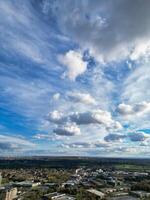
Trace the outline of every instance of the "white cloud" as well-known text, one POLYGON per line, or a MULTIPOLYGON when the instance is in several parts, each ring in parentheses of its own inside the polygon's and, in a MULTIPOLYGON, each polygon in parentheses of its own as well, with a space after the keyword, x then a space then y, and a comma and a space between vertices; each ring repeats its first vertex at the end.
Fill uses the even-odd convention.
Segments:
POLYGON ((109 112, 98 109, 96 110, 94 110, 90 112, 79 113, 75 113, 71 115, 70 116, 71 121, 72 121, 80 125, 94 124, 98 124, 102 125, 108 129, 121 129, 122 127, 120 123, 112 119, 111 114, 109 112))
POLYGON ((49 140, 53 140, 53 136, 49 134, 42 134, 41 133, 34 135, 33 138, 37 139, 41 139, 39 140, 44 139, 45 141, 45 139, 49 140))
POLYGON ((128 116, 132 115, 130 116, 134 115, 133 116, 137 115, 138 116, 148 112, 150 112, 150 103, 148 102, 143 102, 145 101, 138 103, 133 105, 133 106, 127 104, 121 103, 123 104, 119 104, 118 109, 119 114, 123 115, 124 116, 128 116))
POLYGON ((90 148, 91 144, 92 143, 86 142, 75 142, 67 145, 69 146, 67 147, 72 148, 90 148))
POLYGON ((64 55, 60 55, 58 58, 60 63, 64 65, 67 69, 67 71, 63 74, 66 76, 71 80, 74 81, 77 77, 78 76, 82 74, 86 71, 87 67, 87 63, 84 61, 83 61, 81 53, 76 51, 71 50, 69 51, 64 55))
POLYGON ((66 143, 63 144, 63 147, 68 148, 88 148, 86 149, 93 148, 105 148, 110 147, 110 144, 108 142, 102 141, 88 142, 89 141, 84 142, 80 141, 81 142, 66 143))
POLYGON ((58 101, 60 97, 60 93, 55 93, 53 96, 53 100, 57 101, 57 99, 58 101))
POLYGON ((1 38, 2 45, 4 49, 2 50, 6 50, 9 52, 9 56, 11 56, 19 58, 23 57, 32 62, 34 62, 40 64, 45 64, 47 65, 50 59, 51 46, 47 44, 47 37, 44 30, 38 27, 42 22, 40 18, 35 13, 32 6, 29 1, 24 2, 19 4, 16 0, 12 3, 11 1, 2 1, 0 7, 1 18, 0 22, 1 26, 1 31, 6 33, 4 34, 6 35, 2 35, 1 38))
POLYGON ((129 115, 134 113, 133 110, 132 106, 130 105, 128 105, 123 103, 118 105, 118 110, 119 114, 124 115, 129 115))
POLYGON ((129 123, 131 122, 133 123, 129 125, 134 128, 139 129, 149 128, 149 124, 150 106, 150 90, 149 92, 150 79, 149 75, 150 73, 149 62, 147 61, 143 61, 141 60, 130 72, 128 77, 126 78, 124 83, 122 84, 122 88, 121 101, 126 103, 121 104, 119 111, 120 111, 120 119, 122 120, 126 120, 128 124, 129 123))
POLYGON ((63 121, 63 117, 64 117, 63 113, 56 110, 53 111, 48 114, 48 120, 54 123, 62 123, 63 121))
POLYGON ((64 125, 62 125, 53 130, 54 133, 61 136, 71 136, 80 135, 81 134, 80 129, 76 124, 72 123, 68 123, 64 125))
POLYGON ((49 112, 48 119, 49 121, 58 124, 62 124, 70 122, 74 123, 78 125, 84 125, 97 124, 102 126, 108 130, 118 130, 122 129, 122 125, 117 121, 113 120, 111 115, 109 112, 98 109, 93 111, 78 113, 80 112, 74 112, 67 115, 65 115, 62 113, 58 111, 54 111, 50 113, 49 112))
POLYGON ((135 61, 142 58, 143 57, 145 59, 149 57, 150 55, 150 41, 144 42, 140 41, 139 44, 136 45, 133 52, 131 53, 130 58, 131 60, 135 61))
POLYGON ((80 102, 84 104, 90 104, 95 105, 96 103, 95 99, 89 94, 88 93, 74 92, 69 92, 68 95, 70 98, 76 102, 80 102))
POLYGON ((129 102, 129 104, 136 104, 136 103, 144 101, 149 102, 150 96, 150 92, 147 88, 149 87, 150 83, 150 75, 149 77, 150 71, 149 62, 141 62, 141 63, 137 65, 135 69, 131 71, 131 72, 123 84, 123 92, 121 96, 122 100, 125 101, 129 102))
POLYGON ((40 64, 44 63, 44 59, 42 54, 36 45, 35 47, 35 44, 33 44, 31 45, 29 41, 24 42, 22 41, 18 41, 17 43, 17 40, 15 44, 15 41, 12 45, 12 46, 15 50, 15 47, 17 52, 21 54, 34 61, 38 63, 42 63, 40 64), (14 48, 13 46, 14 44, 14 48))

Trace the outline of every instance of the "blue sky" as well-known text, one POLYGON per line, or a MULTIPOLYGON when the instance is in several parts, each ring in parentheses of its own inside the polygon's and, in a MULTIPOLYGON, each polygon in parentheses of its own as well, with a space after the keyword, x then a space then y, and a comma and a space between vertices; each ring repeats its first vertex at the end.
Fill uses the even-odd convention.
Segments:
POLYGON ((63 155, 68 156, 72 155, 95 156, 134 157, 149 157, 150 151, 150 127, 149 123, 150 117, 150 91, 149 87, 150 83, 150 70, 149 66, 150 62, 150 2, 146 0, 112 0, 108 1, 100 0, 67 0, 63 1, 59 0, 28 0, 24 1, 18 0, 1 0, 0 5, 0 122, 0 156, 43 155, 63 155))

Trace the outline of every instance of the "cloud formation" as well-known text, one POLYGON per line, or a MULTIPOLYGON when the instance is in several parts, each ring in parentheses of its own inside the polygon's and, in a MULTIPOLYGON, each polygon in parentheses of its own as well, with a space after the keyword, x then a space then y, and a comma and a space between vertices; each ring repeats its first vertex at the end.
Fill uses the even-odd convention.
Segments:
POLYGON ((78 112, 67 114, 69 115, 64 115, 64 114, 58 111, 54 111, 50 113, 49 112, 48 119, 49 121, 58 124, 64 124, 70 122, 74 123, 78 125, 86 125, 95 124, 100 125, 109 130, 118 130, 122 129, 122 125, 117 121, 113 120, 111 115, 109 112, 98 109, 99 110, 93 110, 93 111, 78 113, 78 112))
POLYGON ((126 136, 121 134, 110 134, 105 137, 104 138, 105 141, 110 142, 122 141, 122 139, 126 138, 126 136))
POLYGON ((143 101, 143 102, 138 103, 132 106, 127 104, 121 103, 123 104, 119 104, 118 109, 119 114, 123 115, 124 116, 141 115, 145 113, 150 112, 150 103, 148 102, 143 101))
POLYGON ((120 134, 116 133, 108 134, 108 135, 104 137, 104 140, 107 142, 116 142, 118 141, 123 142, 123 140, 130 140, 132 142, 142 142, 147 140, 150 139, 150 136, 149 135, 144 133, 145 132, 139 132, 135 131, 137 132, 132 132, 125 134, 120 134))
POLYGON ((0 138, 0 152, 2 152, 9 153, 18 151, 18 152, 20 151, 21 152, 26 150, 35 148, 35 144, 23 138, 18 136, 19 137, 15 136, 3 135, 1 133, 0 138))
POLYGON ((75 113, 71 115, 70 116, 71 121, 72 121, 80 125, 93 124, 97 124, 102 125, 107 128, 110 129, 121 129, 122 127, 120 123, 116 121, 113 120, 110 113, 109 112, 98 109, 98 110, 88 112, 80 113, 75 113))
POLYGON ((79 52, 77 52, 75 51, 71 50, 69 51, 64 55, 60 55, 58 58, 60 63, 64 65, 67 69, 67 70, 64 74, 64 76, 68 77, 70 80, 74 81, 78 76, 82 74, 86 71, 87 65, 86 61, 83 61, 82 56, 83 55, 79 52))
POLYGON ((67 124, 59 126, 55 129, 52 131, 56 134, 62 136, 71 136, 80 135, 81 133, 79 127, 75 124, 73 123, 69 124, 71 123, 67 123, 67 124))
POLYGON ((150 136, 142 132, 132 132, 131 134, 130 132, 128 136, 131 141, 135 142, 139 142, 142 141, 140 142, 147 140, 149 138, 150 140, 150 136))
MULTIPOLYGON (((54 5, 47 5, 47 10, 46 14, 48 15, 52 12, 58 21, 59 25, 64 32, 66 34, 75 39, 78 44, 83 48, 87 48, 90 49, 91 53, 100 60, 110 61, 114 61, 128 57, 132 59, 137 59, 142 54, 144 54, 149 47, 150 43, 149 41, 150 33, 150 24, 149 20, 150 16, 149 12, 150 2, 146 0, 133 0, 132 2, 129 0, 116 0, 115 2, 111 0, 107 2, 103 0, 101 1, 86 1, 84 0, 80 1, 78 0, 72 3, 68 0, 64 3, 60 3, 60 1, 55 1, 54 5), (65 12, 68 15, 64 15, 65 12), (60 14, 57 16, 58 12, 60 14)), ((45 7, 47 0, 43 2, 43 7, 45 7)))
POLYGON ((73 100, 75 102, 79 102, 85 104, 91 104, 95 105, 96 103, 95 99, 89 94, 88 93, 74 92, 69 92, 68 95, 72 101, 73 100))
POLYGON ((149 136, 150 128, 149 124, 150 112, 150 92, 149 88, 150 82, 150 14, 149 10, 150 4, 149 0, 111 0, 107 1, 103 0, 79 0, 73 1, 67 0, 63 1, 57 0, 25 0, 27 1, 15 0, 11 1, 1 0, 0 7, 0 44, 1 48, 0 57, 0 130, 1 134, 0 139, 0 143, 1 155, 4 150, 11 152, 17 152, 26 151, 26 154, 40 153, 48 155, 47 153, 71 155, 110 155, 115 156, 126 155, 146 155, 150 152, 149 147, 149 136), (30 153, 30 149, 35 147, 35 150, 30 153), (22 133, 21 136, 16 136, 17 133, 22 133))
POLYGON ((53 111, 48 114, 48 120, 52 122, 57 124, 62 123, 64 122, 65 118, 64 119, 64 114, 63 113, 56 110, 53 111))
POLYGON ((92 148, 106 148, 110 147, 111 144, 107 143, 109 142, 101 141, 90 142, 86 141, 88 142, 80 142, 66 143, 62 144, 62 147, 69 148, 83 148, 87 149, 92 148))

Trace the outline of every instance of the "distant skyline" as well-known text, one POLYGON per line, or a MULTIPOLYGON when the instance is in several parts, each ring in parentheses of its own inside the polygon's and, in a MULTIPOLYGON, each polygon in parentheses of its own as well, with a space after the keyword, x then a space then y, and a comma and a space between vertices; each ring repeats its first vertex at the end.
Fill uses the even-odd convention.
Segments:
POLYGON ((0 156, 85 156, 108 157, 150 157, 150 11, 150 1, 146 0, 64 0, 0 0, 0 7, 0 126, 0 156))

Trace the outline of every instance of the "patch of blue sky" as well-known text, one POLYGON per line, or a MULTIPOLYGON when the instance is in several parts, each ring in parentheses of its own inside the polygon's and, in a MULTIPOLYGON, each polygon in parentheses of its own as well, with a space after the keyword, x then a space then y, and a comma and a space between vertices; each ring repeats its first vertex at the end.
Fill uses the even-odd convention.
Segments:
POLYGON ((143 132, 147 134, 150 134, 150 129, 138 129, 139 132, 143 132))
POLYGON ((11 135, 12 134, 16 135, 16 134, 20 135, 19 134, 24 136, 29 137, 35 132, 36 132, 36 127, 34 127, 35 122, 33 119, 32 121, 28 119, 23 116, 16 113, 14 113, 9 110, 2 108, 0 108, 0 123, 2 127, 4 127, 1 132, 2 134, 7 133, 11 135))
POLYGON ((106 67, 104 69, 104 73, 107 78, 112 81, 116 83, 118 87, 122 82, 122 81, 126 79, 126 78, 129 74, 130 72, 130 68, 129 70, 128 64, 126 60, 123 60, 123 61, 116 63, 118 62, 114 62, 106 65, 106 67))

